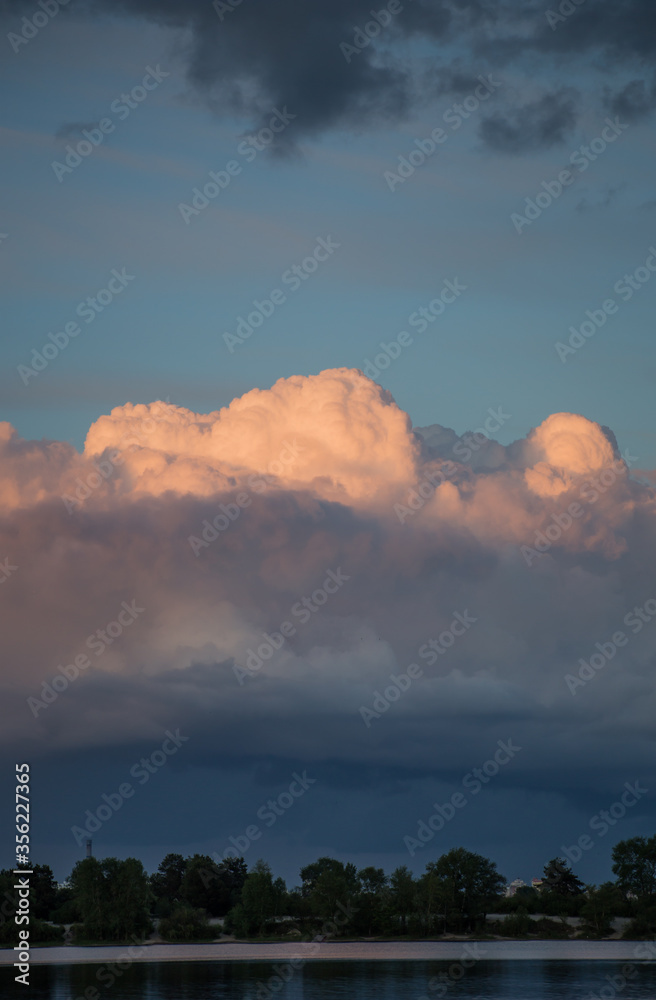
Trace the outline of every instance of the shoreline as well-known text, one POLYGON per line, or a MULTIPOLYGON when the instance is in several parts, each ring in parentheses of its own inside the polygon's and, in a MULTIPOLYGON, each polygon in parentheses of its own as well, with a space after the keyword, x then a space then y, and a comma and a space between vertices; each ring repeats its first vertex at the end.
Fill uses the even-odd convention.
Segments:
MULTIPOLYGON (((134 962, 181 962, 192 961, 235 962, 256 961, 271 962, 294 959, 305 961, 451 961, 474 955, 482 961, 533 960, 572 961, 629 961, 653 964, 656 959, 656 943, 645 941, 620 941, 496 940, 475 940, 398 942, 322 942, 317 950, 312 950, 308 943, 244 943, 168 944, 152 943, 117 946, 61 946, 30 949, 30 965, 67 965, 112 963, 118 960, 134 962)), ((12 949, 1 949, 0 966, 12 965, 16 956, 12 949)))

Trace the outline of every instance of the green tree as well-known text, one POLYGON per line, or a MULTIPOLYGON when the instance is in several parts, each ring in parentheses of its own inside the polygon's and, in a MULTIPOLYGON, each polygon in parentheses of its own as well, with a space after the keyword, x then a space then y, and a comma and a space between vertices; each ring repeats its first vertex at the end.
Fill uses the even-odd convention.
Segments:
POLYGON ((429 935, 441 932, 445 933, 447 929, 448 905, 448 886, 445 880, 435 871, 434 863, 427 866, 425 873, 418 879, 418 899, 420 911, 420 925, 423 933, 429 935))
POLYGON ((73 891, 68 881, 58 884, 52 912, 51 919, 57 923, 64 924, 78 923, 81 919, 81 915, 75 901, 73 891))
POLYGON ((481 855, 459 848, 454 848, 426 866, 425 884, 429 890, 429 921, 436 908, 444 906, 445 925, 458 931, 473 929, 474 924, 484 918, 492 902, 502 891, 505 881, 497 870, 495 863, 481 855))
POLYGON ((248 873, 247 865, 242 857, 228 857, 221 862, 218 867, 218 874, 223 887, 223 893, 221 907, 221 911, 217 916, 223 916, 232 908, 237 905, 241 897, 241 893, 248 873))
POLYGON ((568 863, 563 858, 554 858, 545 865, 543 879, 544 886, 548 892, 552 892, 559 896, 580 896, 584 891, 584 886, 580 879, 573 873, 568 863))
POLYGON ((309 899, 310 908, 313 915, 323 921, 332 920, 341 907, 347 907, 349 903, 354 902, 360 890, 356 867, 351 863, 344 864, 338 860, 327 857, 323 857, 303 868, 300 873, 302 881, 301 892, 303 896, 309 899))
POLYGON ((396 868, 390 879, 390 907, 393 915, 401 918, 402 932, 407 934, 408 919, 415 911, 417 907, 417 885, 411 872, 406 865, 396 868))
POLYGON ((617 877, 620 888, 625 895, 635 897, 643 903, 656 902, 656 834, 648 839, 641 836, 618 842, 613 849, 612 854, 613 863, 612 870, 617 877))
POLYGON ((54 907, 57 895, 57 885, 50 865, 32 865, 32 875, 30 879, 30 884, 33 916, 41 920, 47 920, 51 918, 51 913, 54 907))
POLYGON ((102 862, 106 883, 109 908, 109 917, 108 921, 111 937, 119 941, 135 936, 144 936, 151 930, 150 910, 153 899, 148 876, 141 861, 134 858, 119 860, 115 858, 109 858, 102 862))
POLYGON ((226 924, 239 936, 251 937, 263 935, 268 924, 277 916, 281 915, 282 904, 286 893, 285 882, 281 879, 273 880, 270 866, 260 858, 255 864, 247 876, 242 889, 240 902, 229 912, 226 924))
POLYGON ((129 858, 122 861, 116 858, 107 858, 102 861, 94 858, 87 858, 77 862, 69 880, 73 895, 73 901, 79 912, 83 923, 82 936, 102 940, 124 940, 134 936, 142 936, 148 932, 151 926, 149 914, 152 897, 148 877, 141 862, 134 858, 129 858))
POLYGON ((158 867, 157 872, 152 875, 150 879, 151 887, 156 898, 160 900, 166 900, 172 904, 180 901, 182 881, 186 870, 186 862, 181 854, 169 853, 164 858, 158 867))
POLYGON ((360 890, 357 901, 356 926, 367 936, 382 932, 387 913, 389 898, 388 886, 389 881, 383 869, 370 866, 359 871, 357 875, 360 885, 360 890))
POLYGON ((616 884, 611 882, 606 882, 598 887, 591 885, 587 887, 585 899, 580 911, 581 921, 579 932, 582 937, 591 938, 600 938, 609 936, 612 932, 612 919, 622 912, 623 902, 622 895, 616 884))
POLYGON ((105 880, 102 866, 99 860, 93 857, 89 857, 77 862, 72 871, 69 881, 73 896, 73 901, 80 915, 83 926, 83 933, 89 937, 101 939, 105 936, 107 904, 105 880))
POLYGON ((238 902, 247 874, 247 866, 242 858, 229 858, 218 864, 206 855, 196 854, 187 859, 185 872, 180 889, 182 899, 192 907, 205 909, 213 916, 225 916, 238 902))

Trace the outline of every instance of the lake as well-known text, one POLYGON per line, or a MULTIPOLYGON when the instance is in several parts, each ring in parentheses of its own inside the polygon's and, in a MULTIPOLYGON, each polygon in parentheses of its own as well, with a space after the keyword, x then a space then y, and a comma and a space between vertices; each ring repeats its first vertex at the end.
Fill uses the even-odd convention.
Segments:
MULTIPOLYGON (((438 960, 413 959, 317 959, 291 964, 290 959, 225 961, 150 961, 124 962, 124 968, 107 963, 32 965, 29 995, 32 1000, 182 1000, 270 1000, 275 996, 295 1000, 433 1000, 444 997, 448 1000, 614 1000, 656 1000, 656 965, 628 958, 571 960, 544 957, 550 952, 562 956, 562 942, 539 942, 543 954, 518 958, 482 958, 458 948, 458 958, 438 960)), ((495 943, 497 955, 506 943, 510 953, 514 942, 495 943)), ((490 942, 471 942, 471 946, 489 947, 490 942)), ((10 968, 2 968, 2 978, 10 978, 10 968)), ((631 955, 637 945, 630 944, 631 955)))

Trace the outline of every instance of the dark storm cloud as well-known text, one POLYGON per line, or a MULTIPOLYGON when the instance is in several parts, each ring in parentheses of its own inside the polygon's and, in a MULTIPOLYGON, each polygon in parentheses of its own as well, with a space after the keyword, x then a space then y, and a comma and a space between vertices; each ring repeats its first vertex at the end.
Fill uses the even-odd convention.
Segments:
MULTIPOLYGON (((591 0, 565 8, 569 14, 558 13, 563 4, 495 2, 458 3, 453 0, 407 0, 371 40, 355 33, 369 24, 371 33, 377 32, 371 4, 349 0, 317 0, 303 5, 293 0, 246 0, 214 6, 207 0, 126 0, 119 3, 89 2, 76 11, 119 13, 190 32, 184 49, 189 82, 215 113, 245 115, 254 128, 263 125, 273 106, 286 105, 296 119, 277 144, 292 147, 301 136, 316 135, 334 128, 377 127, 383 122, 397 121, 438 96, 464 93, 483 71, 524 73, 530 83, 540 79, 544 95, 518 108, 508 107, 483 124, 482 137, 493 149, 511 154, 563 142, 578 117, 571 95, 553 90, 554 76, 566 88, 584 83, 594 103, 598 103, 599 72, 628 78, 609 95, 607 106, 634 119, 650 112, 655 101, 650 68, 656 46, 656 12, 650 0, 628 0, 620 6, 610 0, 591 0), (428 43, 430 54, 420 53, 415 43, 428 43), (356 46, 346 57, 342 45, 356 46)), ((28 2, 5 0, 0 9, 8 18, 32 9, 28 2)))

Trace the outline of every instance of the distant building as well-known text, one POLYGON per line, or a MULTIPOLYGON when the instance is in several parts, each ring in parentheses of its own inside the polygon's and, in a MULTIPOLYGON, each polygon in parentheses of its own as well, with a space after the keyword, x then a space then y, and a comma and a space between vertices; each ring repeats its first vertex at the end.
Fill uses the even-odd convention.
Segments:
POLYGON ((542 878, 532 878, 531 882, 532 888, 539 891, 541 887, 542 887, 544 883, 542 878))
POLYGON ((522 879, 515 879, 506 887, 505 894, 506 897, 510 897, 514 896, 518 889, 527 885, 522 879))

